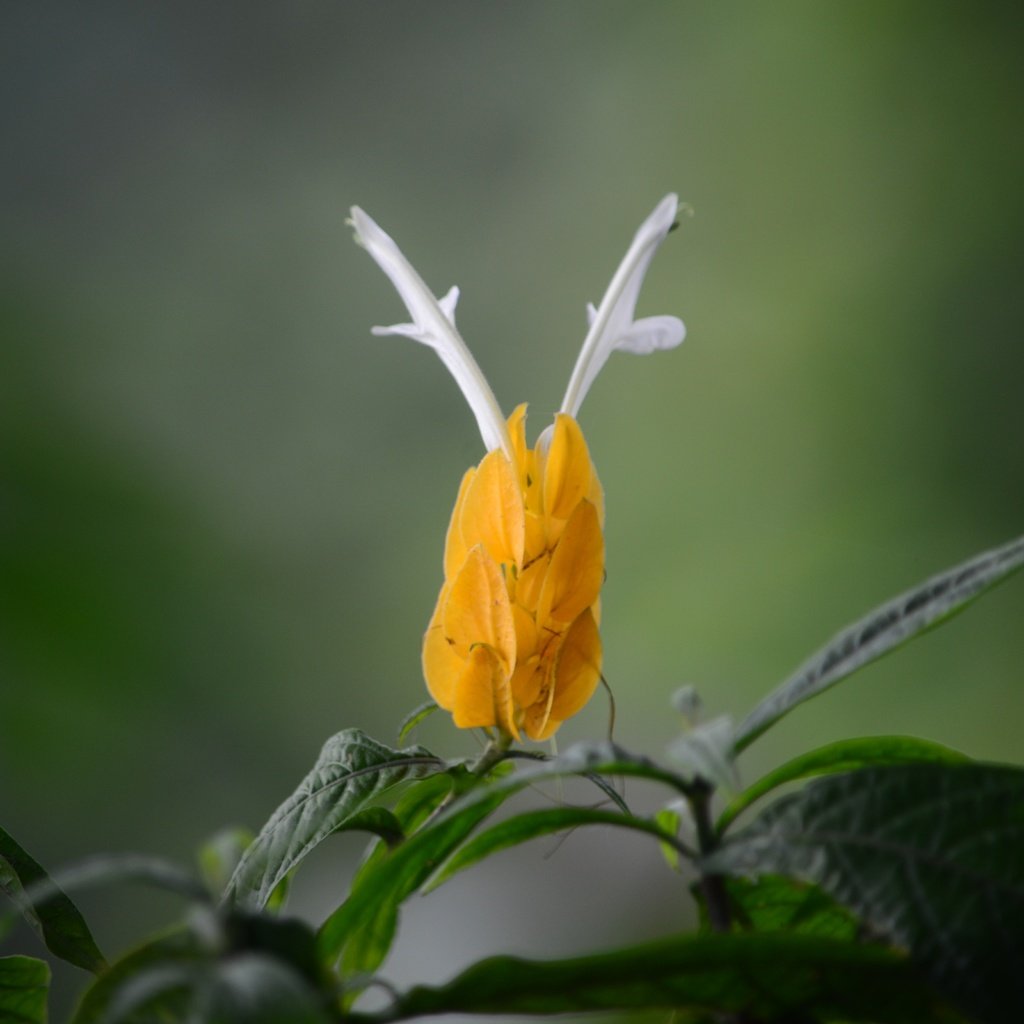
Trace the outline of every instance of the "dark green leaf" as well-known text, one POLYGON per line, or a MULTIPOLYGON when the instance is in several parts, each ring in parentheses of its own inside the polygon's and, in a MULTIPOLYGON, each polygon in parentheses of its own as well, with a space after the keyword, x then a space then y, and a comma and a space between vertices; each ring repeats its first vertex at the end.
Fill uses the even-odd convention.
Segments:
POLYGON ((841 632, 760 703, 736 730, 735 751, 743 749, 795 706, 816 695, 857 670, 960 611, 973 599, 1024 566, 1024 540, 1023 536, 1003 546, 977 556, 958 566, 932 578, 910 591, 886 603, 841 632))
POLYGON ((174 1019, 174 1013, 183 1014, 188 1004, 188 990, 201 966, 214 958, 215 950, 202 942, 192 930, 181 928, 155 938, 122 957, 96 978, 83 995, 70 1024, 111 1024, 115 1020, 132 1021, 135 1010, 148 1006, 152 1012, 141 1019, 151 1021, 156 1019, 154 1001, 174 1019))
MULTIPOLYGON (((463 769, 451 769, 447 772, 427 777, 416 782, 407 788, 396 802, 393 813, 404 834, 410 834, 420 827, 452 793, 459 784, 454 776, 463 769)), ((382 840, 370 847, 352 882, 352 888, 361 883, 362 876, 387 856, 390 846, 382 840)))
POLYGON ((458 872, 499 851, 538 837, 587 825, 605 825, 631 829, 652 835, 678 852, 678 843, 673 832, 664 830, 651 821, 613 811, 567 806, 530 811, 516 815, 503 821, 482 833, 467 843, 451 857, 440 872, 436 874, 425 891, 431 891, 458 872))
POLYGON ((204 978, 194 998, 204 1014, 197 1019, 224 1024, 328 1024, 334 1019, 329 1013, 324 998, 297 973, 282 961, 257 953, 244 953, 221 961, 210 977, 204 978))
POLYGON ((324 839, 341 828, 372 801, 402 781, 444 770, 444 763, 422 747, 394 750, 369 738, 359 730, 344 730, 326 742, 314 767, 295 792, 273 814, 250 847, 245 851, 229 885, 227 898, 260 907, 264 906, 275 886, 324 839))
POLYGON ((335 830, 336 832, 349 831, 365 831, 378 836, 388 847, 393 847, 399 844, 404 838, 404 831, 398 818, 390 811, 382 807, 369 807, 351 816, 335 830))
POLYGON ((347 975, 373 972, 389 952, 397 928, 398 912, 401 903, 420 888, 437 868, 479 823, 514 791, 506 789, 490 789, 467 804, 441 815, 388 854, 377 860, 357 877, 347 900, 324 922, 318 937, 321 959, 332 965, 340 958, 342 968, 347 975))
POLYGON ((0 1020, 7 1024, 47 1024, 47 1000, 50 978, 50 966, 43 961, 25 956, 0 957, 0 1020))
POLYGON ((397 738, 399 743, 404 742, 408 735, 416 726, 440 707, 432 700, 423 703, 415 708, 405 717, 400 725, 397 738))
POLYGON ((295 921, 280 921, 272 917, 240 914, 229 918, 226 935, 218 938, 212 918, 195 929, 181 929, 156 939, 120 960, 96 980, 84 996, 71 1024, 151 1024, 155 1021, 191 1021, 224 1024, 279 1024, 327 1024, 331 1019, 317 984, 317 966, 313 952, 313 937, 307 926, 295 921))
MULTIPOLYGON (((499 1014, 548 1014, 600 1011, 674 1010, 678 1021, 706 1020, 709 1013, 746 1013, 755 1020, 813 1020, 871 1021, 875 1024, 937 1024, 957 1019, 941 1008, 904 959, 887 950, 811 936, 778 934, 686 936, 594 956, 543 962, 501 956, 482 961, 439 988, 415 987, 376 1019, 382 1022, 442 1013, 499 1014)), ((353 1024, 375 1020, 368 1016, 353 1018, 353 1024)))
POLYGON ((318 987, 322 978, 316 944, 316 936, 309 924, 296 918, 279 918, 263 912, 251 912, 235 909, 228 914, 224 923, 224 933, 230 957, 242 953, 262 953, 287 964, 305 978, 310 985, 318 987))
POLYGON ((105 961, 93 938, 85 921, 75 905, 39 864, 5 831, 0 827, 0 886, 17 905, 32 924, 39 930, 48 949, 56 956, 84 969, 95 973, 105 967, 105 961))
POLYGON ((717 828, 720 833, 724 832, 740 813, 766 794, 783 784, 818 775, 852 771, 860 768, 890 764, 922 762, 962 762, 967 760, 966 755, 933 742, 906 736, 880 736, 843 740, 821 747, 797 757, 768 773, 730 802, 719 817, 717 828))
POLYGON ((818 935, 839 940, 854 941, 859 931, 859 922, 851 912, 838 904, 820 888, 814 885, 778 876, 767 875, 755 880, 740 878, 725 878, 724 883, 734 924, 739 930, 759 932, 785 932, 797 934, 818 935))
POLYGON ((814 781, 800 792, 777 801, 705 861, 705 869, 716 873, 789 875, 814 882, 876 930, 908 949, 939 990, 979 1020, 997 1022, 1024 1017, 1024 972, 1019 968, 1024 944, 1024 769, 966 763, 902 765, 868 769, 814 781))
POLYGON ((557 758, 531 764, 467 793, 386 856, 378 849, 357 876, 347 900, 325 922, 318 936, 322 959, 332 967, 339 959, 345 975, 369 973, 377 969, 387 954, 394 937, 401 903, 420 888, 488 814, 509 797, 527 786, 543 780, 570 775, 630 775, 666 783, 678 789, 688 787, 684 780, 644 758, 633 755, 608 742, 577 744, 557 758))

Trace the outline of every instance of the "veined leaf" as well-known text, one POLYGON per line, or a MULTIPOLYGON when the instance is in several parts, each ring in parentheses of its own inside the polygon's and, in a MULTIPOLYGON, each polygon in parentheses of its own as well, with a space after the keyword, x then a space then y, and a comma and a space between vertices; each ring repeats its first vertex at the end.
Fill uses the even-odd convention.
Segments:
POLYGON ((48 949, 55 955, 81 968, 96 973, 105 966, 104 958, 96 944, 84 919, 73 902, 34 859, 5 831, 0 827, 0 887, 15 903, 26 917, 39 931, 48 949))
POLYGON ((1024 536, 999 548, 986 552, 926 581, 917 587, 877 608, 863 619, 844 629, 761 702, 737 729, 734 743, 737 753, 742 750, 794 707, 815 696, 857 670, 962 610, 968 603, 1024 565, 1024 536))
POLYGON ((50 968, 46 962, 31 957, 15 956, 0 957, 0 1019, 6 1024, 47 1024, 47 1001, 50 979, 50 968))
POLYGON ((345 976, 372 972, 378 968, 389 950, 396 931, 399 908, 406 898, 418 891, 476 827, 506 799, 530 784, 565 775, 631 775, 667 783, 678 789, 687 785, 684 780, 644 758, 637 757, 608 742, 576 744, 559 757, 518 768, 515 772, 470 791, 406 839, 397 849, 385 854, 378 848, 355 879, 348 899, 322 924, 318 939, 322 959, 333 967, 339 960, 345 976))
POLYGON ((679 844, 673 832, 664 830, 652 821, 617 812, 581 807, 556 807, 521 813, 505 820, 487 830, 468 842, 449 859, 441 871, 435 875, 424 891, 429 892, 460 871, 499 851, 541 836, 589 825, 604 825, 631 829, 651 835, 679 854, 679 844))
POLYGON ((274 813, 242 857, 228 887, 225 897, 262 908, 280 881, 327 837, 342 828, 372 801, 402 781, 445 770, 444 763, 422 747, 394 750, 369 738, 358 729, 344 730, 327 741, 311 771, 296 790, 274 813))
POLYGON ((870 1021, 874 1024, 947 1024, 958 1019, 942 1008, 903 958, 888 950, 811 936, 772 934, 685 936, 597 955, 565 960, 537 961, 497 956, 474 965, 442 987, 415 987, 379 1015, 353 1015, 351 1024, 372 1024, 443 1013, 543 1015, 597 1011, 673 1010, 679 1022, 707 1021, 709 1014, 747 1013, 754 1020, 817 1020, 870 1021))
POLYGON ((737 816, 762 797, 783 784, 814 776, 847 772, 862 768, 889 764, 931 762, 963 762, 969 760, 962 753, 933 742, 906 736, 880 736, 844 740, 826 745, 799 756, 768 773, 732 800, 721 813, 717 823, 717 830, 722 834, 737 816))
POLYGON ((932 763, 873 768, 817 780, 798 793, 779 800, 704 861, 704 869, 718 874, 783 874, 814 882, 880 933, 907 948, 935 985, 974 1019, 995 1023, 1019 1017, 1024 1010, 1024 974, 1019 970, 1024 943, 1024 769, 969 763, 932 763))

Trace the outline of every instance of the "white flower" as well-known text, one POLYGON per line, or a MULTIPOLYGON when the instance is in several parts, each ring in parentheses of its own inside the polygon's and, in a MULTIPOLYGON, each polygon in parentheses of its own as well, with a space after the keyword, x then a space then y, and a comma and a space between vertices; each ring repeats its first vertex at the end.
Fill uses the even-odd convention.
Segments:
MULTIPOLYGON (((400 334, 434 348, 451 373, 474 413, 487 450, 501 448, 511 458, 512 447, 502 412, 491 388, 456 328, 454 313, 460 290, 454 286, 438 300, 392 240, 361 208, 353 207, 350 214, 357 242, 365 248, 391 280, 407 308, 413 322, 373 328, 374 335, 400 334)), ((633 320, 639 292, 653 255, 673 225, 679 205, 676 194, 668 194, 638 229, 598 308, 587 305, 589 328, 560 409, 575 419, 587 391, 613 350, 644 354, 677 346, 686 337, 683 322, 674 316, 656 316, 633 320)))
POLYGON ((575 418, 584 398, 597 375, 613 351, 619 350, 641 355, 678 346, 685 337, 685 325, 675 316, 656 316, 634 321, 634 312, 643 280, 655 252, 674 224, 679 202, 675 194, 668 194, 639 228, 627 253, 617 270, 598 308, 587 305, 589 328, 560 409, 575 418))

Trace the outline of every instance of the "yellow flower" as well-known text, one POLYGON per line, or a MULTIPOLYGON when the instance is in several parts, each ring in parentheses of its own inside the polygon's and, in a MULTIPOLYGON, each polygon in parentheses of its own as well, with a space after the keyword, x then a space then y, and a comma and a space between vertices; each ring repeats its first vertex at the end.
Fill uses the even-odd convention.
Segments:
POLYGON ((677 346, 686 335, 682 321, 668 315, 633 320, 640 287, 652 256, 673 225, 678 206, 676 195, 667 195, 639 228, 599 307, 588 306, 589 328, 559 412, 530 449, 525 436, 526 405, 519 405, 506 422, 491 389, 454 325, 458 288, 437 299, 384 231, 357 206, 351 212, 356 239, 391 279, 412 317, 412 323, 373 328, 373 334, 402 334, 434 348, 454 377, 475 415, 488 454, 464 475, 449 525, 444 554, 444 582, 424 638, 423 666, 427 687, 437 704, 452 713, 456 726, 492 728, 511 738, 545 739, 587 703, 600 680, 602 656, 599 629, 599 596, 605 573, 603 493, 576 417, 587 390, 614 350, 644 354, 677 346))

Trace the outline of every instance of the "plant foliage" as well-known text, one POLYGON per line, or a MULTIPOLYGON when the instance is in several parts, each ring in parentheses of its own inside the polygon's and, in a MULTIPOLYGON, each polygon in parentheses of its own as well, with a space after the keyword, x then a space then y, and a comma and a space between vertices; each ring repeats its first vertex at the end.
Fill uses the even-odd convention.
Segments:
MULTIPOLYGON (((95 974, 75 1010, 72 1024, 144 1024, 148 1021, 232 1024, 377 1024, 442 1014, 544 1015, 671 1010, 676 1024, 802 1024, 869 1021, 875 1024, 1000 1024, 1024 1017, 1024 768, 980 763, 938 744, 905 735, 850 738, 798 754, 741 788, 736 757, 792 708, 953 614, 1024 563, 1024 540, 1017 540, 933 578, 849 627, 757 706, 736 729, 725 716, 699 722, 699 700, 690 691, 676 697, 687 724, 661 760, 605 740, 577 744, 556 757, 516 750, 494 735, 476 761, 446 760, 419 745, 394 749, 350 728, 328 739, 311 770, 256 834, 235 828, 216 834, 199 852, 200 877, 153 858, 108 857, 50 876, 11 835, 0 830, 0 883, 11 904, 0 920, 0 938, 20 915, 36 930, 49 954, 95 974), (405 902, 496 854, 539 837, 611 828, 630 830, 659 845, 692 888, 701 916, 698 930, 588 956, 537 961, 503 956, 481 960, 442 984, 395 990, 376 974, 386 963, 405 902), (79 887, 139 880, 175 892, 189 908, 180 922, 108 964, 69 894, 79 887), (357 831, 369 836, 367 853, 336 906, 326 908, 320 928, 284 916, 289 880, 312 850, 334 833, 357 831), (527 791, 576 777, 597 801, 579 805, 563 798, 539 808, 524 798, 527 791), (649 816, 633 813, 621 790, 630 778, 664 794, 664 807, 649 816), (371 987, 389 993, 374 1006, 362 996, 371 987)), ((50 966, 27 955, 0 956, 0 1022, 44 1024, 50 966)), ((433 708, 424 704, 399 727, 400 743, 433 708)))

